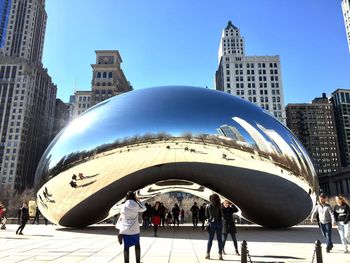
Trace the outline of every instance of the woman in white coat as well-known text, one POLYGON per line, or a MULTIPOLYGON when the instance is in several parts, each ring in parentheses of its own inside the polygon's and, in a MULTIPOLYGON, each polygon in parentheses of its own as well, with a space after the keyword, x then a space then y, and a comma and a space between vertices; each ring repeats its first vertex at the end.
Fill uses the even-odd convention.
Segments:
POLYGON ((121 209, 120 216, 116 225, 116 227, 119 231, 118 239, 120 243, 124 242, 124 262, 129 263, 129 249, 131 246, 135 246, 135 250, 136 262, 140 263, 140 230, 138 218, 138 213, 146 210, 146 207, 142 204, 141 204, 139 200, 136 196, 134 192, 130 191, 126 195, 126 202, 122 205, 121 209))

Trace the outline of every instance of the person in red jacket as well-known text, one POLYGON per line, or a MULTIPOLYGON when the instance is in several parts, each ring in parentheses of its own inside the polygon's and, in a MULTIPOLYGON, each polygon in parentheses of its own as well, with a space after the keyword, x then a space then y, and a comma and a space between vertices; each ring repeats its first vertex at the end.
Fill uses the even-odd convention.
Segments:
POLYGON ((0 215, 1 229, 4 229, 2 230, 6 229, 6 218, 5 213, 6 215, 6 209, 4 205, 0 203, 0 215))

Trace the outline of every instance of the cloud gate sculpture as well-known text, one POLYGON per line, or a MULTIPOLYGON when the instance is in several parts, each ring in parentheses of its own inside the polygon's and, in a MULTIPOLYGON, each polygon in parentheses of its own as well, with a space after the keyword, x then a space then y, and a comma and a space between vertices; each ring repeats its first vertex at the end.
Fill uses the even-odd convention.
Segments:
POLYGON ((216 192, 235 203, 240 209, 243 217, 255 223, 268 227, 288 227, 299 223, 308 216, 316 199, 318 188, 317 178, 311 161, 306 151, 296 138, 286 127, 264 110, 242 99, 222 92, 201 88, 181 86, 151 88, 133 91, 114 97, 95 106, 70 123, 51 143, 39 163, 35 179, 35 185, 38 206, 44 216, 54 223, 69 227, 82 227, 90 225, 112 216, 128 190, 136 190, 144 200, 171 189, 187 191, 202 197, 211 192, 216 192))

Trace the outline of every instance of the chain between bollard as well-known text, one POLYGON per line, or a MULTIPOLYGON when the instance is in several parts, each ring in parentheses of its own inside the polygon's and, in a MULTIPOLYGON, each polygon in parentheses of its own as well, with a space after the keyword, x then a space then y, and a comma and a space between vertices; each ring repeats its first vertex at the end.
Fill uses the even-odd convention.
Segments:
POLYGON ((249 250, 247 248, 247 255, 250 263, 253 263, 251 259, 251 257, 249 253, 249 250))

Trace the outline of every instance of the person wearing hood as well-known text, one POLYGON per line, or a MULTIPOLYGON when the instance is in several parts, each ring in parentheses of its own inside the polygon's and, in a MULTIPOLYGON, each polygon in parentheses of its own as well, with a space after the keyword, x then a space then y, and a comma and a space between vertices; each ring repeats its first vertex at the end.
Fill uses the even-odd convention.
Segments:
POLYGON ((121 245, 124 241, 124 262, 129 263, 129 248, 135 245, 135 252, 136 262, 140 263, 140 257, 141 253, 140 244, 140 229, 138 217, 138 213, 146 210, 146 208, 139 200, 133 191, 128 191, 126 195, 126 202, 122 206, 120 212, 120 216, 116 225, 116 228, 119 229, 118 240, 121 245))

